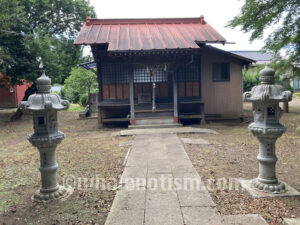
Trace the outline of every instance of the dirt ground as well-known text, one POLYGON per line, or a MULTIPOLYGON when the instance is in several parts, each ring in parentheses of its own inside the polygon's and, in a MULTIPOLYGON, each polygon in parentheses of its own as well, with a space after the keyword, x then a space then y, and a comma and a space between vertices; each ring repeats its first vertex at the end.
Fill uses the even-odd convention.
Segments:
MULTIPOLYGON (((40 185, 39 164, 39 153, 26 139, 32 131, 32 120, 30 116, 24 116, 22 120, 12 123, 8 121, 11 111, 0 111, 0 224, 83 224, 104 224, 115 194, 115 183, 118 177, 122 172, 122 163, 129 147, 119 147, 119 143, 127 141, 133 137, 111 137, 111 133, 119 130, 115 128, 97 130, 97 120, 77 120, 78 112, 59 112, 60 130, 66 134, 66 138, 57 148, 57 160, 59 165, 58 176, 60 185, 65 182, 70 185, 74 181, 75 190, 71 197, 62 203, 53 203, 46 205, 33 203, 30 198, 40 185), (83 179, 87 179, 88 188, 84 184, 83 179), (100 185, 94 183, 100 177, 100 185), (103 191, 102 183, 107 184, 103 191)), ((207 140, 212 144, 207 146, 191 145, 185 145, 186 150, 195 167, 204 180, 222 178, 243 178, 250 179, 256 177, 258 172, 258 163, 256 157, 258 153, 258 141, 246 130, 249 123, 229 122, 212 123, 205 126, 219 132, 218 135, 189 134, 179 135, 183 137, 200 137, 207 140)), ((272 225, 282 225, 282 218, 295 217, 300 217, 300 198, 253 199, 248 193, 242 190, 223 190, 215 189, 210 192, 221 214, 240 214, 255 213, 260 214, 272 225)), ((278 140, 276 152, 278 157, 277 168, 277 177, 300 191, 300 134, 296 132, 296 127, 300 127, 300 99, 291 104, 290 113, 283 115, 282 121, 287 127, 287 132, 278 140)), ((245 114, 252 120, 250 105, 246 105, 245 114)))
POLYGON ((13 122, 8 122, 11 111, 0 110, 0 224, 16 225, 23 224, 104 224, 106 218, 110 208, 115 192, 114 186, 118 176, 123 172, 122 164, 129 147, 119 147, 119 143, 130 140, 130 137, 120 137, 112 138, 110 134, 118 129, 106 129, 99 131, 97 128, 97 120, 93 119, 87 120, 77 120, 79 114, 75 112, 60 112, 59 115, 60 130, 65 133, 66 137, 57 148, 57 160, 59 165, 58 174, 59 184, 66 183, 75 187, 75 191, 66 201, 48 204, 36 204, 31 201, 31 197, 40 185, 40 174, 38 170, 39 164, 39 154, 36 148, 29 143, 26 138, 32 131, 32 116, 24 116, 21 121, 13 122))
MULTIPOLYGON (((212 144, 204 146, 185 144, 185 148, 193 164, 204 181, 210 181, 214 183, 216 187, 218 178, 225 178, 229 184, 234 178, 252 179, 258 176, 258 162, 256 158, 258 151, 258 140, 248 131, 247 127, 253 120, 251 109, 251 105, 245 104, 245 114, 249 117, 249 122, 225 122, 213 123, 206 125, 206 127, 218 131, 219 135, 186 134, 180 135, 180 137, 199 138, 203 138, 212 144)), ((282 218, 287 218, 300 217, 300 197, 254 199, 245 191, 240 188, 236 189, 225 188, 215 188, 211 191, 211 195, 216 204, 219 211, 223 214, 260 214, 272 225, 282 225, 282 218)), ((300 99, 296 99, 290 106, 290 113, 283 115, 281 122, 287 126, 287 131, 276 143, 276 152, 278 159, 276 167, 278 178, 284 181, 299 191, 300 191, 300 134, 296 132, 296 128, 300 126, 300 99)))

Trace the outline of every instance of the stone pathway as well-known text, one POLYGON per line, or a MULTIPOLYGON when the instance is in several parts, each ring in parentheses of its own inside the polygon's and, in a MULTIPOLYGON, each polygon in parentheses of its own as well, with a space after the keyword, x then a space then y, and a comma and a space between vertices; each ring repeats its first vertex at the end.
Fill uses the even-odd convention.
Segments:
POLYGON ((130 136, 134 135, 153 134, 159 134, 157 133, 163 134, 167 134, 186 133, 196 133, 215 134, 219 134, 215 131, 210 129, 191 127, 175 127, 171 128, 163 128, 143 129, 127 129, 112 133, 112 136, 130 136))
POLYGON ((299 225, 300 223, 300 218, 285 218, 283 224, 286 225, 299 225))
MULTIPOLYGON (((116 195, 105 225, 208 225, 233 224, 229 218, 225 219, 218 213, 207 189, 202 185, 201 180, 197 172, 193 166, 178 137, 174 134, 154 134, 150 135, 137 135, 130 151, 124 171, 120 180, 121 188, 116 195)), ((267 224, 255 222, 255 225, 267 224)))
POLYGON ((208 141, 201 138, 193 139, 195 138, 181 138, 182 142, 186 144, 201 145, 209 145, 210 143, 208 141))
POLYGON ((155 134, 151 135, 140 135, 136 136, 131 150, 120 182, 123 187, 117 194, 105 225, 182 225, 221 224, 221 217, 216 213, 215 206, 208 192, 203 186, 195 184, 186 184, 187 188, 196 190, 184 190, 184 188, 175 188, 174 180, 178 181, 178 186, 184 184, 183 178, 200 183, 200 178, 190 161, 178 137, 173 134, 155 134))

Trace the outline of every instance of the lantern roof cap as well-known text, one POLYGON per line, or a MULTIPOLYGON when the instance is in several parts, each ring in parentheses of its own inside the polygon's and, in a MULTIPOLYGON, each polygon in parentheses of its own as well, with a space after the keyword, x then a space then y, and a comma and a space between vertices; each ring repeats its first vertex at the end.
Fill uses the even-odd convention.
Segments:
POLYGON ((264 69, 262 69, 259 73, 259 79, 261 82, 261 84, 272 84, 274 83, 274 79, 275 71, 271 68, 270 68, 268 64, 267 64, 264 69))
POLYGON ((43 72, 43 73, 40 77, 36 79, 36 83, 38 91, 38 93, 50 93, 51 87, 51 80, 47 75, 46 77, 45 72, 43 72))
POLYGON ((28 101, 22 101, 19 106, 22 111, 54 111, 65 110, 69 108, 69 101, 65 100, 62 100, 59 95, 50 93, 51 87, 51 79, 44 74, 46 73, 43 73, 40 77, 36 79, 37 91, 37 93, 29 96, 28 101))
POLYGON ((262 83, 259 85, 254 86, 250 92, 245 92, 243 95, 243 100, 246 102, 261 102, 268 103, 283 102, 287 102, 292 100, 292 95, 290 91, 284 91, 284 90, 283 86, 274 84, 274 77, 275 71, 267 65, 264 69, 259 72, 259 79, 262 83))

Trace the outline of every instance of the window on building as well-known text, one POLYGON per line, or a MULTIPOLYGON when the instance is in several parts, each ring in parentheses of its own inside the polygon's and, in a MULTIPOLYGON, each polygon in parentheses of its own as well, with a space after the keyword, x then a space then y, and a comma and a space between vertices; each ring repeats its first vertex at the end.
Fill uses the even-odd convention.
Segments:
POLYGON ((177 81, 180 82, 194 82, 199 81, 199 62, 200 61, 196 60, 191 64, 189 64, 179 68, 177 74, 177 81))
POLYGON ((213 81, 217 81, 215 82, 222 81, 229 81, 230 79, 230 64, 225 62, 216 62, 212 64, 213 77, 213 81))
POLYGON ((126 64, 118 63, 102 63, 101 67, 101 71, 102 79, 103 84, 125 84, 129 83, 129 75, 128 71, 127 66, 126 64))
MULTIPOLYGON (((134 83, 146 83, 153 82, 153 80, 150 74, 150 69, 148 68, 147 70, 147 66, 140 66, 135 68, 134 69, 134 83)), ((154 74, 154 81, 157 82, 168 82, 168 72, 166 71, 162 68, 156 68, 154 74)))

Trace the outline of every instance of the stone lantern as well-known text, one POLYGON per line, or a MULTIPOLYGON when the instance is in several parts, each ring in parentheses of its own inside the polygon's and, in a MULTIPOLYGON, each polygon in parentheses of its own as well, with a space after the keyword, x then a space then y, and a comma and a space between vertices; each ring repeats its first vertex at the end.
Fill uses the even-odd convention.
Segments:
POLYGON ((279 102, 286 102, 291 100, 291 92, 287 91, 283 91, 283 87, 279 85, 274 85, 274 77, 275 71, 267 66, 259 72, 261 84, 262 85, 254 86, 250 92, 245 92, 242 99, 246 102, 252 102, 253 106, 254 122, 247 127, 251 133, 259 139, 259 154, 257 158, 259 162, 259 175, 257 179, 252 180, 252 186, 256 189, 268 193, 277 194, 285 192, 285 184, 279 181, 276 177, 275 167, 277 159, 275 152, 275 142, 286 130, 285 126, 279 123, 279 120, 282 114, 282 110, 279 106, 279 102))
POLYGON ((59 199, 68 196, 72 193, 72 189, 68 189, 63 186, 60 186, 57 182, 56 172, 58 167, 56 160, 56 155, 55 153, 56 147, 64 138, 64 133, 58 131, 57 111, 61 110, 65 110, 69 108, 69 102, 65 100, 61 100, 59 96, 55 94, 50 94, 51 84, 51 79, 44 74, 36 80, 37 89, 37 93, 29 96, 28 101, 22 101, 19 107, 24 112, 31 112, 33 115, 33 123, 34 131, 28 138, 29 142, 34 146, 37 147, 40 153, 40 167, 39 169, 41 173, 41 188, 34 194, 33 199, 36 201, 45 201, 55 199, 59 199))

